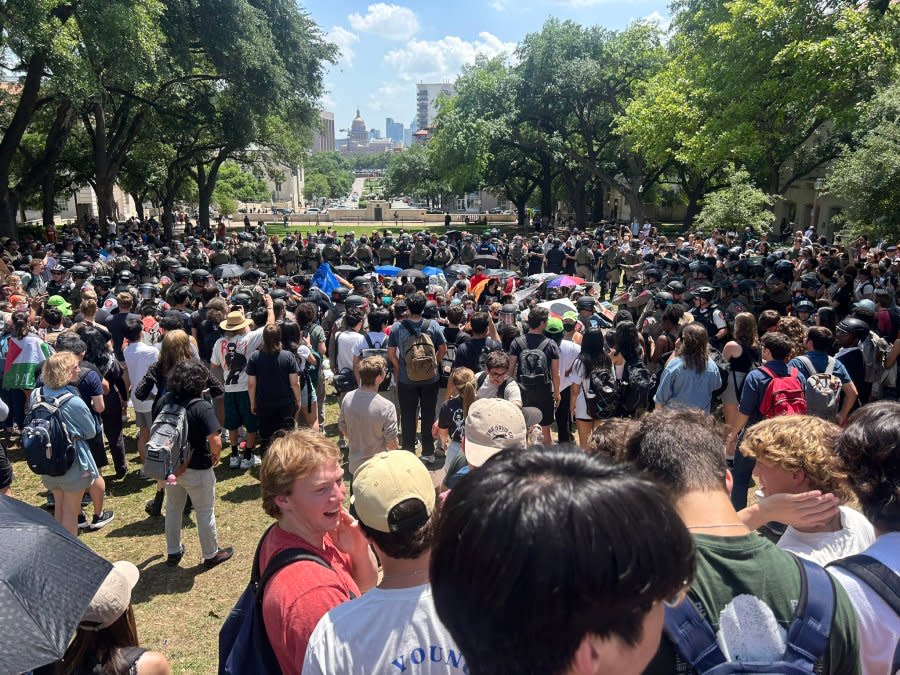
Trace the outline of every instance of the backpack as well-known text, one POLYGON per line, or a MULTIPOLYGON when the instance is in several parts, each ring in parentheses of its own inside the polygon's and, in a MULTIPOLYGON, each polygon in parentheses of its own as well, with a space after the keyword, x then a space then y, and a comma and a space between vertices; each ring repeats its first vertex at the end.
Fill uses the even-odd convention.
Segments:
POLYGON ((524 388, 533 391, 544 388, 551 382, 549 360, 543 348, 550 342, 549 338, 543 338, 535 350, 528 347, 527 336, 517 338, 523 349, 518 356, 516 381, 524 388))
POLYGON ((267 635, 262 614, 262 605, 265 588, 270 579, 283 568, 296 562, 311 561, 331 570, 331 566, 314 551, 297 548, 283 550, 274 556, 261 574, 260 563, 262 544, 274 524, 266 530, 260 540, 254 556, 250 580, 219 632, 219 675, 235 675, 249 673, 256 675, 273 675, 282 673, 267 635))
POLYGON ((173 402, 168 394, 162 398, 162 406, 154 419, 150 429, 150 437, 146 446, 146 457, 143 469, 146 477, 165 481, 170 474, 179 475, 190 461, 192 453, 188 437, 187 410, 192 404, 202 399, 193 399, 182 405, 173 402))
POLYGON ((836 419, 839 410, 840 394, 842 387, 840 379, 833 373, 836 361, 834 357, 828 357, 825 371, 821 373, 817 372, 811 360, 806 355, 797 357, 810 375, 807 379, 805 393, 808 414, 832 421, 836 419))
MULTIPOLYGON (((333 383, 335 389, 338 394, 343 394, 357 389, 358 385, 355 374, 352 368, 344 367, 334 374, 333 383)), ((339 346, 339 339, 341 332, 334 337, 335 358, 334 362, 336 366, 338 362, 339 346)))
MULTIPOLYGON (((900 577, 888 567, 873 557, 863 554, 858 554, 830 562, 827 566, 834 566, 844 569, 860 580, 881 598, 896 613, 900 617, 900 577)), ((894 650, 890 673, 900 671, 900 640, 894 650)))
POLYGON ((76 395, 72 393, 65 393, 55 398, 44 398, 42 389, 38 389, 37 398, 26 418, 21 437, 22 448, 29 468, 38 475, 61 476, 65 474, 75 461, 76 454, 75 439, 71 435, 61 415, 61 409, 76 395))
POLYGON ((859 343, 865 367, 865 383, 872 383, 872 394, 878 396, 881 392, 889 373, 885 367, 885 361, 888 354, 891 350, 891 345, 883 338, 874 332, 870 331, 869 336, 859 343))
POLYGON ((786 415, 801 414, 806 414, 807 410, 806 396, 796 368, 790 368, 789 375, 780 377, 764 365, 759 369, 771 378, 764 392, 759 411, 764 418, 769 418, 786 415))
POLYGON ((621 394, 621 400, 620 411, 622 415, 629 416, 641 411, 645 411, 650 408, 657 383, 657 377, 650 372, 642 362, 636 361, 630 364, 626 364, 620 384, 621 394))
POLYGON ((477 368, 479 372, 487 370, 487 356, 491 353, 502 349, 502 345, 496 341, 490 338, 486 338, 478 357, 477 368))
MULTIPOLYGON (((720 397, 727 387, 729 377, 731 370, 731 366, 729 361, 725 359, 720 351, 715 349, 709 349, 709 355, 715 364, 719 372, 721 383, 720 387, 712 392, 713 397, 720 397)), ((736 391, 736 395, 739 397, 741 393, 736 391)))
POLYGON ((379 391, 389 391, 392 380, 392 369, 387 357, 388 350, 384 346, 387 339, 384 336, 381 343, 377 348, 372 341, 368 333, 365 333, 364 339, 369 348, 361 350, 360 358, 366 358, 372 356, 381 356, 384 360, 386 364, 386 374, 384 379, 379 387, 379 391))
POLYGON ((619 383, 610 369, 606 368, 595 368, 589 375, 587 388, 583 389, 587 411, 591 419, 608 419, 618 414, 620 406, 622 390, 619 383))
POLYGON ((440 363, 440 388, 446 388, 449 381, 449 378, 454 366, 457 350, 457 345, 454 343, 448 342, 446 352, 440 363))
POLYGON ((689 662, 700 675, 724 675, 730 673, 771 673, 812 675, 818 661, 826 651, 835 609, 835 591, 828 573, 820 565, 794 556, 800 571, 801 593, 786 638, 787 645, 784 654, 774 662, 766 663, 727 661, 717 641, 716 634, 691 600, 687 598, 676 607, 665 607, 665 632, 682 658, 689 662))
POLYGON ((435 378, 438 373, 438 366, 434 344, 432 338, 427 332, 431 322, 426 320, 422 323, 421 328, 416 328, 408 321, 403 322, 404 327, 412 336, 404 342, 405 346, 403 356, 407 378, 411 383, 427 382, 435 378))
MULTIPOLYGON (((494 398, 505 399, 505 391, 510 380, 506 379, 499 387, 494 398)), ((476 391, 482 387, 488 376, 487 372, 480 372, 476 379, 476 391)))

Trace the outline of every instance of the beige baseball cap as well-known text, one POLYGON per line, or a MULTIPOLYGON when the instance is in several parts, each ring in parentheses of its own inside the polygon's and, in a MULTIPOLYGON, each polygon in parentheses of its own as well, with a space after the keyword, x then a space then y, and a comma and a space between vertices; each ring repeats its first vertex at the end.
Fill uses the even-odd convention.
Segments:
POLYGON ((81 620, 81 628, 89 630, 99 630, 109 627, 125 613, 131 602, 131 594, 139 578, 139 570, 135 565, 127 561, 117 561, 93 597, 81 620))
POLYGON ((362 464, 354 474, 352 483, 351 512, 361 523, 374 530, 386 533, 406 532, 414 530, 425 524, 432 513, 436 502, 436 492, 429 472, 414 453, 404 450, 382 451, 362 464), (406 517, 400 518, 395 507, 409 500, 415 500, 419 506, 402 509, 406 517))
POLYGON ((517 405, 501 398, 486 398, 476 400, 471 404, 465 422, 465 430, 464 453, 468 464, 477 467, 482 465, 487 459, 503 449, 515 446, 524 446, 527 441, 527 429, 525 416, 517 405))

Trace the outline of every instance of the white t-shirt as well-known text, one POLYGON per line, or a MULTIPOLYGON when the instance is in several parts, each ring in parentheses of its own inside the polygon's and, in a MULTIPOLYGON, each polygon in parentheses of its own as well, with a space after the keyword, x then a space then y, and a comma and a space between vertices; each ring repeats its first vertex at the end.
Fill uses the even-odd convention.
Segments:
POLYGON ((336 364, 337 372, 345 368, 352 369, 354 352, 360 342, 365 344, 363 335, 354 331, 343 331, 336 335, 336 364))
POLYGON ((258 349, 262 341, 263 327, 252 332, 231 337, 223 337, 218 339, 213 348, 211 356, 211 364, 222 367, 224 380, 224 392, 229 393, 248 391, 248 379, 246 368, 250 355, 258 349))
MULTIPOLYGON (((159 351, 153 347, 142 342, 132 342, 122 350, 131 386, 131 399, 136 413, 148 413, 152 411, 153 397, 148 398, 145 402, 135 398, 134 392, 149 369, 159 358, 159 351)), ((152 393, 156 393, 155 386, 152 393)))
MULTIPOLYGON (((895 675, 889 671, 893 656, 900 637, 900 617, 867 585, 854 576, 840 568, 832 566, 827 569, 846 591, 857 614, 860 643, 860 661, 863 675, 895 675)), ((881 535, 872 546, 861 552, 880 561, 896 574, 900 574, 900 532, 892 532, 881 535)))
MULTIPOLYGON (((518 384, 515 380, 511 379, 507 381, 503 398, 508 401, 522 405, 522 401, 521 392, 518 384)), ((499 387, 491 383, 490 378, 486 376, 482 385, 476 389, 476 399, 493 398, 497 397, 499 387)))
POLYGON ((862 514, 848 506, 839 506, 842 528, 834 532, 800 532, 789 525, 776 546, 824 566, 829 562, 862 552, 875 541, 874 528, 862 514))
POLYGON ((579 383, 580 375, 578 366, 574 365, 577 358, 580 354, 581 346, 570 340, 563 339, 559 344, 560 352, 560 361, 559 365, 560 379, 560 391, 564 390, 568 387, 573 384, 579 383))
POLYGON ((430 583, 410 588, 385 590, 375 587, 361 597, 338 605, 323 616, 310 637, 302 670, 305 675, 333 673, 366 675, 407 672, 419 675, 442 675, 465 672, 465 659, 435 611, 430 583))

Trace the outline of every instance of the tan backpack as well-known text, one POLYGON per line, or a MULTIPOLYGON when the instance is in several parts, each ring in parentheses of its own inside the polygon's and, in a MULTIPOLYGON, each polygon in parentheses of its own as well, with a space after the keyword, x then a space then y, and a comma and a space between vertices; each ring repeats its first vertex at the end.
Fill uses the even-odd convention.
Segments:
POLYGON ((407 379, 411 382, 427 382, 433 380, 438 374, 436 352, 431 336, 426 332, 431 322, 423 321, 421 328, 416 328, 409 321, 404 321, 403 326, 412 336, 404 342, 403 355, 407 379))

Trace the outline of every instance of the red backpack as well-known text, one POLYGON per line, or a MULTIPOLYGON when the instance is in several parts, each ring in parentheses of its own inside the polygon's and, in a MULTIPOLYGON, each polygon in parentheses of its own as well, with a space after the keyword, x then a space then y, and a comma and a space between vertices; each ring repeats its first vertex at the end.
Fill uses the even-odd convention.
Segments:
POLYGON ((761 365, 760 369, 771 378, 764 393, 759 409, 760 413, 766 418, 797 414, 802 415, 807 413, 807 406, 804 389, 798 375, 798 369, 791 367, 788 376, 778 376, 767 367, 761 365))

